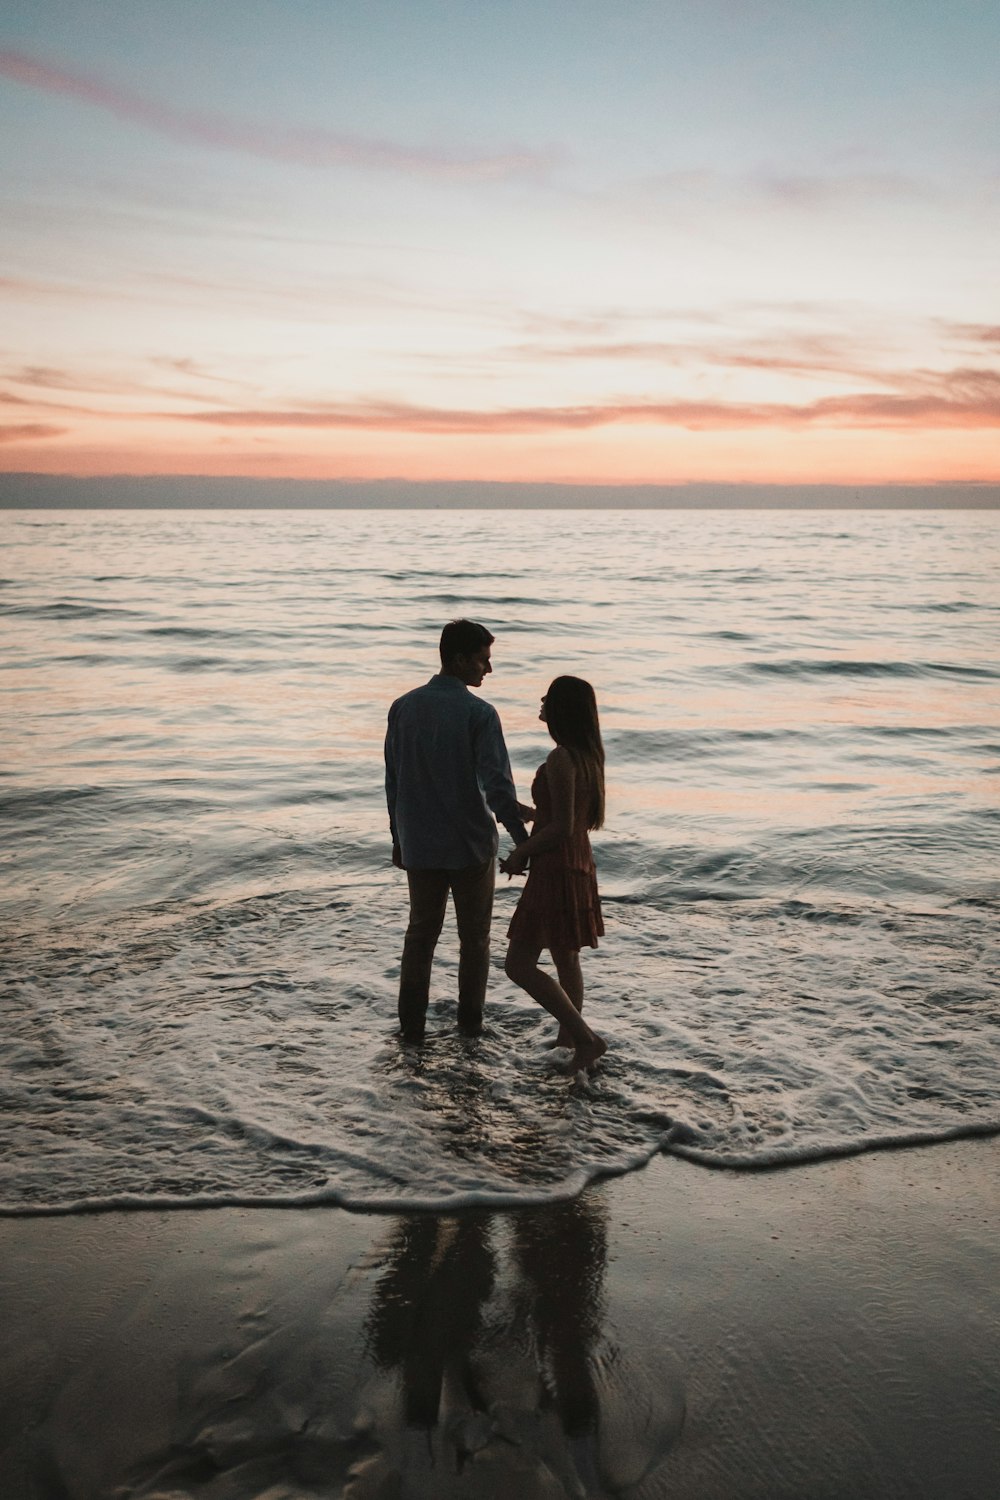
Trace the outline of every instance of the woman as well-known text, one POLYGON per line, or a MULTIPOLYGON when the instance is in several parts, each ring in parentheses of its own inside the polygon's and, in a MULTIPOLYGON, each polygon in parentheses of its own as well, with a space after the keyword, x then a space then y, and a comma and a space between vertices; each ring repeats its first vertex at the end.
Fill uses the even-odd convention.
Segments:
POLYGON ((572 676, 559 676, 549 687, 539 714, 556 743, 531 785, 536 808, 533 833, 500 862, 500 870, 509 875, 522 874, 530 859, 530 874, 508 930, 509 945, 505 966, 507 975, 560 1022, 556 1046, 573 1046, 572 1072, 592 1068, 608 1045, 582 1020, 583 982, 578 953, 583 945, 594 947, 604 931, 588 830, 602 827, 604 816, 604 755, 594 691, 588 682, 572 676), (537 966, 542 948, 551 952, 559 982, 537 966))

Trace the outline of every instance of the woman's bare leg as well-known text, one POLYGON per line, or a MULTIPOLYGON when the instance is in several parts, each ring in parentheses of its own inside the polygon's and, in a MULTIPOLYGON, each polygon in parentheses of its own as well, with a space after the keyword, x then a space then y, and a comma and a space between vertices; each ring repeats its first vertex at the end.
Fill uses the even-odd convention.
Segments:
MULTIPOLYGON (((551 949, 551 953, 557 972, 560 985, 578 1012, 582 1012, 584 995, 583 977, 580 962, 579 950, 571 949, 551 949)), ((556 1047, 568 1047, 574 1045, 572 1037, 561 1024, 555 1043, 556 1047)))
POLYGON ((574 1072, 591 1067, 606 1050, 606 1042, 590 1029, 570 997, 557 981, 537 966, 541 948, 512 940, 509 945, 505 966, 507 976, 553 1015, 570 1039, 575 1052, 571 1065, 574 1072))

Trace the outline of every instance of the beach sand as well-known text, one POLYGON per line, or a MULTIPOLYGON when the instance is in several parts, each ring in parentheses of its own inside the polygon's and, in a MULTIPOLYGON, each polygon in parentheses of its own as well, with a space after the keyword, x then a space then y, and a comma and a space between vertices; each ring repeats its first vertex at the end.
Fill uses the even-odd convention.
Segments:
POLYGON ((4 1500, 95 1500, 107 1496, 374 1500, 487 1496, 494 1500, 625 1494, 636 1500, 864 1500, 990 1500, 1000 1494, 1000 1141, 991 1138, 868 1155, 765 1173, 720 1173, 661 1155, 643 1171, 595 1185, 572 1203, 542 1210, 392 1218, 313 1209, 114 1213, 0 1222, 3 1317, 1 1494, 4 1500))

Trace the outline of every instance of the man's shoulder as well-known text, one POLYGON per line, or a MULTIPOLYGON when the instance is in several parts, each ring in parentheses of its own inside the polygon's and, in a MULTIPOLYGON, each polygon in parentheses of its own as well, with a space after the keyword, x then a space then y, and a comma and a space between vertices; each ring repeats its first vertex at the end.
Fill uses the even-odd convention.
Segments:
POLYGON ((397 698, 390 706, 388 714, 390 723, 412 715, 425 718, 429 715, 439 720, 462 724, 483 725, 500 721, 492 705, 480 699, 463 684, 454 679, 447 679, 437 676, 397 698))
POLYGON ((499 714, 494 705, 486 699, 480 698, 470 692, 469 697, 473 706, 472 713, 482 721, 499 723, 499 714))
POLYGON ((391 703, 389 711, 390 715, 411 702, 418 701, 434 692, 437 679, 432 677, 428 682, 423 683, 401 695, 391 703))

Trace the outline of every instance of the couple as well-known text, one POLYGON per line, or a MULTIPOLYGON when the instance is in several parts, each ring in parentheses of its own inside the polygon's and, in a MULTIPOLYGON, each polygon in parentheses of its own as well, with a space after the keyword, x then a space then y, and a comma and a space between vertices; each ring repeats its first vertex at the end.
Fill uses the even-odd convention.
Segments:
POLYGON ((489 968, 489 944, 498 839, 495 818, 504 824, 516 846, 499 866, 509 877, 531 871, 508 930, 507 975, 554 1016, 560 1025, 556 1045, 574 1048, 572 1072, 592 1068, 607 1046, 582 1018, 583 984, 578 952, 584 944, 595 947, 603 928, 588 830, 602 826, 604 810, 604 758, 593 688, 579 678, 563 676, 552 682, 539 712, 556 744, 532 783, 533 808, 518 803, 497 710, 471 693, 492 670, 490 655, 494 637, 483 625, 460 619, 445 626, 440 639, 441 671, 425 685, 402 696, 390 708, 385 746, 386 788, 394 864, 407 872, 410 906, 400 971, 399 1016, 402 1038, 415 1043, 423 1039, 433 955, 451 890, 460 938, 458 1025, 467 1036, 480 1033, 489 968), (550 950, 559 981, 537 966, 542 949, 550 950), (535 825, 530 838, 523 822, 535 825))

